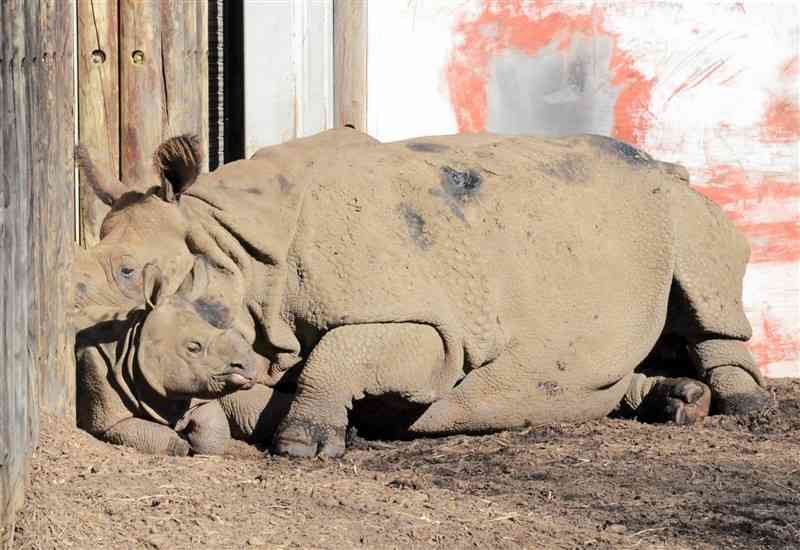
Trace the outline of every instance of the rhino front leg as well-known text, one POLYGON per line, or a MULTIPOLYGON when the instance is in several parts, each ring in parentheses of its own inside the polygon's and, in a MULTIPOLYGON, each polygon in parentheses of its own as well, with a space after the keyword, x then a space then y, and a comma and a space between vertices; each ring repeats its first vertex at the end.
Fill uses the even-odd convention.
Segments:
POLYGON ((764 387, 763 379, 752 355, 743 342, 737 340, 717 339, 710 339, 688 345, 690 355, 698 370, 698 375, 710 386, 712 393, 712 411, 718 414, 742 415, 765 408, 771 403, 771 395, 764 387))
POLYGON ((119 422, 101 434, 100 439, 110 443, 132 447, 144 453, 177 456, 187 456, 190 450, 190 446, 188 442, 181 438, 179 434, 167 426, 139 418, 129 418, 119 422))
POLYGON ((296 456, 338 456, 344 453, 348 413, 354 399, 396 393, 411 403, 430 404, 453 387, 461 374, 445 370, 445 352, 441 337, 432 326, 412 323, 381 324, 350 325, 337 328, 325 334, 310 355, 298 380, 298 391, 287 415, 278 428, 274 443, 275 452, 296 456))
POLYGON ((181 433, 188 441, 194 453, 206 455, 224 455, 227 448, 232 439, 228 421, 226 414, 218 400, 202 403, 189 409, 175 425, 175 431, 181 433))
POLYGON ((268 441, 273 437, 278 425, 287 413, 294 394, 282 392, 260 384, 256 385, 249 389, 236 391, 219 399, 219 403, 224 411, 228 421, 231 435, 235 438, 254 443, 268 441))

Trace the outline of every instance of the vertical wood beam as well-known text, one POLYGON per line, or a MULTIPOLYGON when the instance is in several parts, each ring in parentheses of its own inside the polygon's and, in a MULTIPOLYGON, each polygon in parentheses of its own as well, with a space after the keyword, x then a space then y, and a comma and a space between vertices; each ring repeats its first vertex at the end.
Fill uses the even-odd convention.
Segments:
MULTIPOLYGON (((79 138, 81 143, 91 149, 94 162, 103 164, 107 171, 120 177, 120 128, 119 79, 118 4, 116 0, 78 0, 78 28, 79 138)), ((80 243, 86 247, 92 246, 98 242, 100 225, 109 208, 100 201, 86 182, 80 182, 79 192, 80 202, 80 243)))
MULTIPOLYGON (((120 0, 119 11, 120 69, 120 121, 121 171, 123 182, 137 186, 147 187, 158 183, 151 159, 153 153, 162 140, 164 119, 169 116, 167 112, 168 106, 164 96, 168 93, 167 83, 162 77, 162 27, 160 3, 120 0)), ((185 83, 190 90, 191 83, 185 83)))
POLYGON ((67 278, 71 263, 74 220, 74 190, 72 154, 74 121, 73 56, 72 28, 75 12, 75 0, 0 1, 0 178, 0 548, 7 549, 12 543, 14 515, 22 503, 26 463, 37 438, 40 410, 69 416, 74 408, 74 363, 67 318, 67 278))
POLYGON ((349 124, 362 131, 367 131, 367 19, 368 0, 334 0, 334 109, 334 127, 341 127, 349 124))

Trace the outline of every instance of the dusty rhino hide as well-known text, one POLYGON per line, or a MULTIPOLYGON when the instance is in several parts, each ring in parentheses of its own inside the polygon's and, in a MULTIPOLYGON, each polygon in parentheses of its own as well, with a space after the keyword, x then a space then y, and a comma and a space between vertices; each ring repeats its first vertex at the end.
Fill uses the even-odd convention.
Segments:
POLYGON ((676 421, 690 421, 707 413, 706 382, 716 412, 745 413, 769 403, 758 369, 744 344, 752 332, 741 305, 741 282, 750 251, 747 243, 717 206, 688 187, 686 171, 615 140, 594 135, 552 139, 479 134, 432 137, 382 145, 352 130, 337 130, 263 150, 253 157, 198 176, 199 156, 190 138, 168 140, 155 154, 162 181, 145 192, 127 192, 93 168, 95 186, 106 194, 113 206, 102 227, 101 242, 77 262, 78 319, 89 324, 117 316, 141 285, 141 266, 154 262, 176 286, 199 254, 209 258, 216 274, 211 285, 214 300, 224 304, 261 358, 266 383, 275 384, 290 372, 298 391, 275 436, 275 450, 293 455, 342 454, 349 409, 355 399, 384 396, 423 407, 406 429, 412 434, 481 432, 528 424, 582 420, 602 416, 617 408, 657 410, 676 421), (697 384, 634 372, 665 336, 685 347, 697 384))

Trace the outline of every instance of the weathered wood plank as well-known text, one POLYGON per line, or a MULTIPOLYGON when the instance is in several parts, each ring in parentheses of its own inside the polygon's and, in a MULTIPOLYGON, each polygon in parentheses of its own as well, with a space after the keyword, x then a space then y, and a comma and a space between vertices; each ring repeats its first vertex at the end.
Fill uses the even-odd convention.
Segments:
POLYGON ((334 126, 339 127, 349 124, 360 130, 366 131, 367 117, 367 14, 368 4, 367 0, 334 0, 334 126))
POLYGON ((26 461, 37 436, 39 409, 68 415, 74 407, 74 372, 66 312, 67 284, 73 237, 74 186, 71 153, 74 118, 73 105, 72 25, 74 18, 74 0, 42 0, 38 2, 7 0, 0 3, 0 131, 0 548, 10 547, 14 515, 21 505, 26 461))
POLYGON ((14 0, 0 3, 0 20, 2 24, 4 68, 2 78, 4 84, 2 130, 3 152, 3 214, 0 232, 2 236, 0 270, 2 270, 0 293, 3 303, 0 312, 2 367, 0 374, 0 418, 3 422, 0 426, 0 455, 3 463, 0 472, 0 544, 10 546, 15 513, 21 505, 24 470, 29 444, 30 427, 27 408, 29 397, 28 375, 32 369, 27 347, 29 285, 27 279, 28 260, 27 238, 28 205, 26 189, 29 175, 24 173, 28 158, 28 115, 24 66, 26 62, 25 37, 26 12, 21 2, 14 0))
POLYGON ((195 2, 196 10, 195 38, 196 42, 194 63, 197 68, 196 73, 197 88, 199 93, 199 99, 195 115, 199 122, 198 130, 204 153, 204 169, 208 171, 210 164, 210 155, 209 96, 210 92, 209 73, 209 1, 195 2))
MULTIPOLYGON (((78 57, 79 101, 79 140, 92 149, 95 162, 101 162, 119 176, 120 129, 119 78, 118 1, 94 0, 78 0, 78 57)), ((87 247, 98 243, 100 224, 109 208, 98 200, 88 184, 82 183, 80 187, 81 229, 81 243, 87 247)))
POLYGON ((36 123, 36 137, 33 148, 41 179, 35 178, 32 183, 33 192, 39 199, 39 206, 33 217, 39 227, 38 235, 31 245, 32 261, 41 275, 34 287, 34 301, 39 302, 40 318, 30 329, 37 343, 38 355, 34 358, 39 374, 38 394, 42 410, 61 416, 74 416, 75 381, 73 339, 67 317, 69 306, 69 279, 63 275, 71 272, 75 222, 74 171, 73 157, 75 118, 73 27, 76 6, 74 0, 40 0, 39 25, 44 32, 38 43, 37 72, 33 80, 38 89, 36 111, 40 116, 36 123))
POLYGON ((164 138, 184 133, 198 134, 207 158, 208 144, 208 110, 207 7, 205 2, 185 2, 178 0, 166 0, 160 3, 120 0, 119 9, 120 49, 120 123, 121 173, 124 181, 130 180, 134 184, 154 183, 151 159, 152 152, 164 138))
POLYGON ((162 77, 161 50, 161 23, 160 4, 155 2, 139 2, 131 0, 121 0, 119 5, 120 59, 120 120, 121 172, 123 180, 136 184, 157 184, 151 160, 152 153, 162 140, 165 103, 164 99, 165 89, 162 77))

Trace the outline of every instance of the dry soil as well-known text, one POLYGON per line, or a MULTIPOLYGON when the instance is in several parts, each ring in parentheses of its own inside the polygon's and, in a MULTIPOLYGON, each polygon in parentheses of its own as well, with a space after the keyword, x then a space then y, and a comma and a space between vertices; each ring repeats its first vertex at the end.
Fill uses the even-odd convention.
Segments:
POLYGON ((644 425, 635 421, 607 419, 576 425, 556 425, 476 437, 465 436, 400 442, 369 442, 357 439, 345 458, 338 460, 294 460, 265 455, 243 444, 235 457, 158 458, 102 443, 58 420, 43 418, 40 442, 32 461, 28 500, 16 528, 16 548, 115 548, 119 549, 248 548, 541 548, 733 549, 800 548, 800 381, 772 382, 778 404, 771 410, 743 418, 713 417, 696 426, 644 425))

